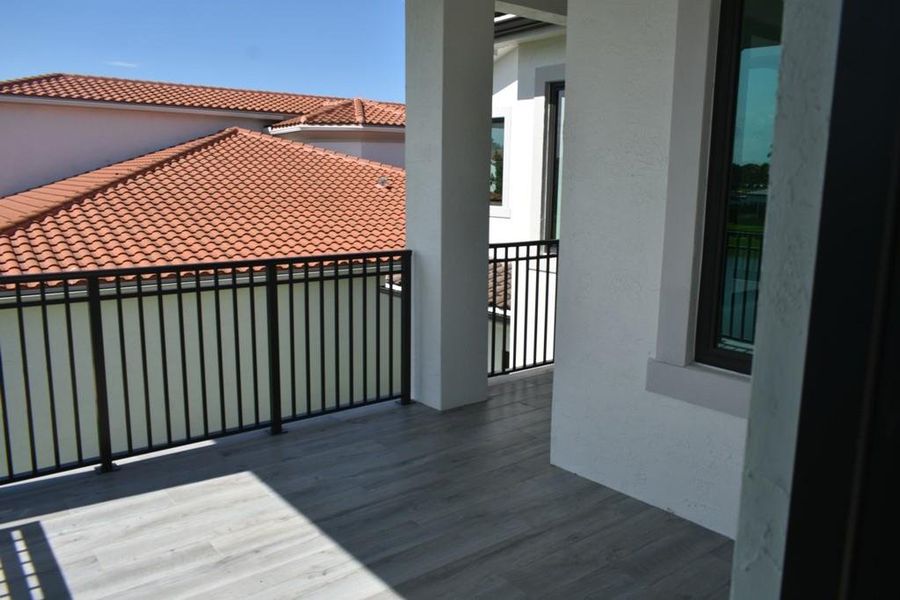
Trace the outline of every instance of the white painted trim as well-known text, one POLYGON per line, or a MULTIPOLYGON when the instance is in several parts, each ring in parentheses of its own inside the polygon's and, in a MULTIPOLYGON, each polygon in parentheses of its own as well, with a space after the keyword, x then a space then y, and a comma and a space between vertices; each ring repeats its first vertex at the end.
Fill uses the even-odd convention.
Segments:
POLYGON ((646 390, 744 419, 748 418, 750 397, 751 381, 750 376, 696 363, 687 366, 675 365, 650 358, 647 363, 646 390))
POLYGON ((566 26, 567 14, 566 0, 555 0, 551 2, 544 2, 536 4, 533 0, 524 2, 512 0, 508 1, 498 0, 495 3, 495 10, 501 12, 509 13, 534 20, 542 21, 559 25, 566 26))
POLYGON ((40 104, 58 106, 67 106, 85 108, 100 108, 156 112, 170 112, 184 114, 190 114, 224 116, 231 116, 252 119, 261 119, 277 121, 291 118, 298 115, 291 113, 274 113, 250 111, 241 111, 192 107, 185 107, 105 101, 91 101, 71 99, 28 96, 0 95, 0 102, 4 102, 28 104, 40 104))
POLYGON ((707 180, 718 22, 718 3, 711 0, 679 3, 675 59, 666 208, 656 357, 660 362, 684 367, 693 364, 697 305, 698 301, 707 180))
POLYGON ((405 126, 383 126, 361 125, 319 125, 300 124, 290 126, 277 128, 273 126, 266 127, 269 134, 278 135, 296 132, 309 132, 313 131, 322 132, 358 132, 362 131, 371 132, 392 133, 400 135, 405 134, 405 126))

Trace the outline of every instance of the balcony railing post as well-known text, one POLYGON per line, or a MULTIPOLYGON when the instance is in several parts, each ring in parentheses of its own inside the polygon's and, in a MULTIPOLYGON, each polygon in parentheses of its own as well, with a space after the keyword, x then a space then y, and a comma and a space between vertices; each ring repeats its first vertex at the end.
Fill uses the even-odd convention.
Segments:
POLYGON ((87 279, 89 311, 89 321, 92 349, 92 358, 96 398, 96 412, 100 465, 98 470, 103 473, 117 469, 112 460, 112 456, 105 360, 99 276, 92 276, 87 279))
POLYGON ((412 282, 411 253, 407 250, 402 254, 401 265, 401 404, 411 404, 411 315, 412 311, 411 298, 412 282))
MULTIPOLYGON (((279 318, 277 288, 277 266, 273 263, 266 265, 266 299, 268 350, 269 392, 270 402, 271 434, 283 433, 281 402, 280 352, 279 331, 279 318)), ((251 295, 256 291, 251 288, 251 295)))

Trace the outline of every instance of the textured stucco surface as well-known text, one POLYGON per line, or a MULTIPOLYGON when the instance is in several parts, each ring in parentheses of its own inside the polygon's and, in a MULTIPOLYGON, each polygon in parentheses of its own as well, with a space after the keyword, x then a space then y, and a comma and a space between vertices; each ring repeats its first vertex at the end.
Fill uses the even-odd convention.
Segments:
POLYGON ((566 67, 568 106, 562 219, 556 367, 551 446, 553 463, 730 536, 735 535, 746 420, 645 390, 647 361, 656 351, 667 190, 678 4, 669 0, 570 0, 566 67))
POLYGON ((779 596, 804 364, 817 238, 822 195, 841 5, 841 0, 793 0, 785 3, 783 46, 779 100, 777 112, 763 258, 749 426, 738 532, 733 569, 733 599, 775 598, 779 596))
POLYGON ((406 151, 407 179, 407 243, 413 254, 413 397, 434 408, 445 409, 485 400, 487 393, 487 345, 483 343, 487 296, 488 204, 485 193, 489 175, 493 29, 492 4, 476 0, 420 0, 406 4, 407 112, 406 151))
POLYGON ((545 89, 548 81, 564 80, 564 70, 566 37, 559 37, 530 42, 524 42, 494 62, 494 76, 493 115, 507 118, 506 126, 509 130, 510 144, 504 151, 505 171, 504 206, 499 210, 491 207, 490 242, 522 241, 542 238, 541 222, 543 203, 544 124, 546 100, 545 89))

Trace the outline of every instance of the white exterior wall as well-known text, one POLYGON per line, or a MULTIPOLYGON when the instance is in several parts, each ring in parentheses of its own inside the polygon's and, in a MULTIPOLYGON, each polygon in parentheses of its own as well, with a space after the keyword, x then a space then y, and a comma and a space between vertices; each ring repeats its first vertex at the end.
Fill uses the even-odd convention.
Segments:
POLYGON ((405 146, 403 133, 350 132, 338 134, 332 134, 301 131, 278 134, 279 137, 309 144, 346 154, 403 168, 405 161, 405 146))
POLYGON ((234 126, 260 131, 272 121, 229 115, 210 115, 170 111, 83 107, 0 101, 0 197, 128 159, 234 126))
POLYGON ((493 117, 504 117, 507 130, 504 163, 504 197, 502 206, 490 206, 490 242, 503 242, 533 240, 542 238, 543 181, 545 92, 547 82, 565 80, 565 35, 560 35, 552 38, 521 43, 510 49, 503 49, 495 60, 492 105, 493 117))
MULTIPOLYGON (((670 136, 679 4, 670 0, 570 0, 568 10, 566 160, 563 177, 562 239, 551 449, 552 463, 730 536, 735 536, 746 421, 738 416, 647 391, 647 361, 654 356, 659 328, 663 241, 668 193, 670 144, 672 153, 701 151, 696 147, 680 148, 670 136)), ((696 2, 683 0, 681 8, 695 7, 696 2)), ((679 33, 687 38, 697 33, 689 30, 679 33)))

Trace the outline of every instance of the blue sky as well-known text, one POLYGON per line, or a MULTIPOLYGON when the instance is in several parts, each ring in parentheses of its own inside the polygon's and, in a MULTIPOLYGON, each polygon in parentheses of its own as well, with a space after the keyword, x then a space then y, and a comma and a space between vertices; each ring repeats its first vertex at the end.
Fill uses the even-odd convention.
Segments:
POLYGON ((404 100, 404 37, 403 0, 149 0, 8 0, 0 3, 0 80, 50 72, 66 72, 318 94, 404 100))

